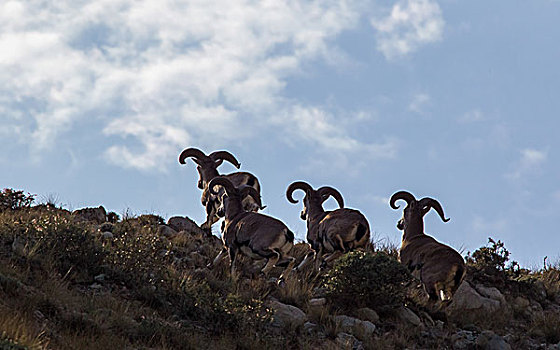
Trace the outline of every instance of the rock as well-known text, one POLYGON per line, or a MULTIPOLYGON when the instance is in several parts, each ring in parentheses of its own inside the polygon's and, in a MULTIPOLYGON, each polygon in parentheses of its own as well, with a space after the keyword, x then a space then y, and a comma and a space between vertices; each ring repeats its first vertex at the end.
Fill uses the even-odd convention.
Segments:
POLYGON ((462 350, 473 349, 475 346, 475 342, 477 338, 475 334, 471 331, 465 330, 461 330, 451 336, 451 340, 452 346, 454 350, 462 350))
POLYGON ((177 231, 166 225, 160 225, 158 228, 158 230, 159 234, 165 237, 170 238, 171 238, 177 235, 178 234, 177 231))
POLYGON ((100 274, 96 276, 95 275, 94 280, 97 282, 104 282, 106 277, 106 274, 100 274))
POLYGON ((483 331, 476 340, 476 344, 479 349, 486 350, 511 350, 511 346, 500 336, 496 334, 491 331, 483 331))
POLYGON ((73 211, 72 214, 78 221, 91 221, 95 222, 99 224, 107 222, 107 212, 103 206, 100 206, 96 208, 84 208, 73 211))
POLYGON ((180 231, 184 231, 188 232, 192 234, 199 234, 203 236, 207 236, 207 232, 201 229, 194 221, 187 217, 174 216, 176 217, 170 217, 167 223, 169 227, 178 232, 180 231))
POLYGON ((377 312, 372 309, 368 308, 360 308, 355 313, 358 318, 362 320, 371 322, 375 324, 379 321, 379 317, 377 313, 377 312))
POLYGON ((104 287, 100 284, 98 283, 94 283, 88 287, 91 289, 97 291, 101 290, 104 287))
POLYGON ((27 245, 24 239, 23 239, 18 236, 16 236, 11 246, 12 250, 12 252, 19 256, 23 256, 27 255, 28 251, 27 245))
POLYGON ((415 326, 421 326, 423 325, 421 320, 413 311, 406 307, 403 306, 396 309, 396 314, 399 319, 404 322, 415 326))
POLYGON ((317 324, 310 322, 305 322, 303 326, 304 332, 305 334, 310 335, 316 334, 319 330, 319 326, 317 324))
POLYGON ((99 225, 98 231, 101 232, 112 232, 113 230, 114 225, 113 224, 109 222, 102 223, 104 224, 99 225))
POLYGON ((476 287, 476 291, 478 291, 482 296, 498 301, 502 304, 502 306, 506 305, 506 301, 504 296, 503 295, 497 288, 493 287, 488 287, 481 285, 477 285, 476 287))
POLYGON ((480 295, 476 290, 472 288, 468 282, 464 281, 457 290, 451 303, 446 309, 447 314, 453 318, 458 318, 468 322, 468 321, 472 322, 480 315, 486 315, 494 313, 500 309, 500 302, 480 295))
POLYGON ((533 310, 531 307, 531 302, 526 298, 519 296, 513 300, 512 304, 513 310, 519 314, 520 314, 527 318, 531 318, 532 316, 533 310))
POLYGON ((435 323, 433 319, 427 312, 423 311, 422 310, 419 314, 419 317, 424 320, 424 323, 430 327, 434 327, 435 325, 435 323))
POLYGON ((341 332, 337 334, 336 341, 337 345, 339 345, 341 349, 363 350, 364 348, 363 344, 357 339, 353 336, 353 335, 342 332, 341 332))
POLYGON ((356 318, 343 315, 339 315, 334 317, 336 323, 339 328, 342 332, 351 334, 363 340, 368 338, 372 336, 376 328, 372 322, 367 321, 363 321, 356 318))
POLYGON ((310 300, 309 301, 309 306, 312 307, 320 307, 325 305, 326 303, 326 298, 314 298, 310 300))
POLYGON ((523 310, 529 307, 530 305, 530 301, 523 297, 519 296, 514 299, 513 303, 515 307, 521 309, 519 310, 523 310))
POLYGON ((539 280, 536 280, 533 285, 535 292, 537 296, 540 300, 541 301, 547 298, 547 294, 546 287, 543 281, 539 280))
POLYGON ((276 327, 294 329, 303 326, 307 318, 306 314, 300 309, 294 306, 281 303, 277 301, 273 301, 268 304, 274 311, 272 318, 272 325, 276 327))

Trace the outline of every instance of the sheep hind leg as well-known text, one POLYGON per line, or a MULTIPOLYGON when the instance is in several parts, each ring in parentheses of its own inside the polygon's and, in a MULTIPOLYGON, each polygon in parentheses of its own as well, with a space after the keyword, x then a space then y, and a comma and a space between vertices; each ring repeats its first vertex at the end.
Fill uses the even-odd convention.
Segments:
POLYGON ((338 258, 345 253, 341 251, 336 251, 330 254, 325 258, 323 260, 320 267, 323 268, 327 267, 330 263, 338 258))
POLYGON ((261 273, 265 274, 265 275, 271 270, 281 257, 279 252, 275 250, 272 251, 273 255, 273 256, 269 258, 268 259, 266 264, 261 271, 261 273))
POLYGON ((295 271, 299 271, 300 270, 309 263, 313 258, 313 261, 316 257, 316 253, 315 251, 311 251, 306 255, 302 261, 298 266, 294 268, 295 271))

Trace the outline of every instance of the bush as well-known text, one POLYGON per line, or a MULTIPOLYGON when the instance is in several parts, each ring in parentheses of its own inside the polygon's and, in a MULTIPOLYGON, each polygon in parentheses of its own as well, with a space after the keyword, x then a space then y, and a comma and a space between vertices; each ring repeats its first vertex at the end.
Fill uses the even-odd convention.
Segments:
POLYGON ((35 195, 25 194, 24 191, 18 191, 8 188, 4 188, 0 193, 0 212, 7 210, 14 210, 27 207, 31 205, 34 200, 35 195))
POLYGON ((519 271, 519 264, 515 261, 513 261, 508 264, 510 253, 505 247, 504 243, 500 240, 496 241, 489 237, 488 242, 489 246, 480 248, 476 250, 471 254, 469 252, 466 258, 468 264, 481 271, 494 274, 500 272, 505 273, 507 272, 514 273, 519 271))
POLYGON ((406 295, 406 284, 413 279, 406 267, 393 258, 379 251, 375 254, 355 251, 350 253, 339 259, 325 277, 323 284, 327 297, 331 303, 342 308, 355 308, 366 307, 377 308, 383 306, 393 307, 403 303, 406 295))

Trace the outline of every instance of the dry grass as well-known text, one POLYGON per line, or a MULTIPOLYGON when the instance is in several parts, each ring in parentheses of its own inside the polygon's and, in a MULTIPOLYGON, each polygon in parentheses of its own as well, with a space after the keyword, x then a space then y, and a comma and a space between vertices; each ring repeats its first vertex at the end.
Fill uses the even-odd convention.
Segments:
POLYGON ((40 350, 47 349, 49 342, 49 340, 41 326, 38 325, 36 321, 31 318, 23 316, 15 312, 4 306, 0 306, 0 349, 23 349, 40 350))

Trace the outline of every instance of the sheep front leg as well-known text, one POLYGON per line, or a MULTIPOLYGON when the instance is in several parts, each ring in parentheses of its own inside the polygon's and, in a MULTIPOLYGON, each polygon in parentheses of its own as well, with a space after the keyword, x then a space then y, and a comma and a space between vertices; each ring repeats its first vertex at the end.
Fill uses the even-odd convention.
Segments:
POLYGON ((232 246, 229 248, 230 266, 230 272, 231 276, 234 276, 235 272, 235 261, 238 249, 236 246, 232 246))
POLYGON ((219 262, 224 256, 227 252, 227 248, 225 246, 220 252, 214 259, 214 260, 206 266, 209 268, 211 268, 219 262))

